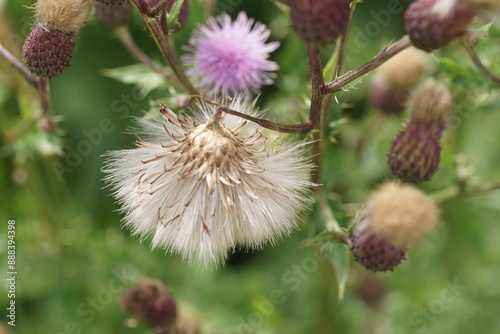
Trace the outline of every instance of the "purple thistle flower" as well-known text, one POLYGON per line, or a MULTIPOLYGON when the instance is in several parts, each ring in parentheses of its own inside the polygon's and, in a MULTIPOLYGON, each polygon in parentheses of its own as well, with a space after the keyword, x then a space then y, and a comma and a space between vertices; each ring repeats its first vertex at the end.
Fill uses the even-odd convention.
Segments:
POLYGON ((208 88, 211 95, 235 96, 242 93, 247 94, 250 90, 256 92, 264 85, 271 85, 276 74, 271 72, 278 70, 279 66, 275 62, 268 60, 269 54, 278 48, 279 42, 265 43, 270 34, 270 30, 263 24, 248 18, 245 13, 241 12, 233 23, 230 16, 226 14, 208 20, 207 26, 200 26, 194 32, 189 41, 189 45, 184 48, 191 53, 183 57, 185 65, 192 67, 188 70, 188 75, 201 77, 199 86, 208 88))

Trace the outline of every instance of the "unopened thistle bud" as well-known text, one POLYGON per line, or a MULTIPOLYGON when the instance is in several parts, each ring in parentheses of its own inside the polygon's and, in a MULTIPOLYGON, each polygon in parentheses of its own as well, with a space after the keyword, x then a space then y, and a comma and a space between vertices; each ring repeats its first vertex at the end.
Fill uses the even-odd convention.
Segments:
POLYGON ((413 186, 395 183, 387 183, 369 197, 362 219, 354 227, 350 237, 351 249, 356 260, 366 268, 373 271, 384 271, 391 270, 403 260, 409 244, 419 240, 425 235, 434 229, 438 221, 439 211, 434 202, 418 189, 413 186))
POLYGON ((27 38, 23 47, 23 59, 31 72, 37 75, 50 78, 63 72, 69 65, 72 58, 74 43, 73 38, 83 26, 87 19, 92 5, 92 0, 39 0, 35 7, 35 14, 37 22, 33 26, 27 38))
POLYGON ((408 123, 403 131, 399 133, 396 139, 393 143, 388 158, 389 165, 394 174, 403 181, 416 183, 429 180, 437 171, 440 159, 441 148, 440 141, 443 132, 447 126, 447 119, 452 107, 451 94, 447 87, 430 79, 414 94, 410 103, 410 109, 411 115, 408 123))
POLYGON ((470 4, 465 1, 449 0, 418 0, 411 3, 405 15, 406 26, 406 30, 410 37, 412 42, 416 47, 424 50, 430 52, 436 49, 446 46, 449 42, 465 33, 467 28, 476 14, 476 6, 470 4))
POLYGON ((429 65, 428 56, 423 52, 413 47, 409 47, 387 61, 376 70, 371 84, 369 98, 372 105, 387 114, 399 114, 404 110, 411 91, 429 71, 429 65))
POLYGON ((121 301, 122 308, 138 321, 143 321, 152 328, 171 325, 175 320, 177 316, 176 304, 168 291, 162 282, 158 280, 154 280, 146 279, 125 290, 122 294, 121 301))
POLYGON ((351 0, 287 0, 290 10, 290 15, 293 29, 298 36, 308 43, 323 45, 332 43, 341 35, 346 31, 349 20, 350 12, 350 4, 351 0))
POLYGON ((123 25, 127 24, 130 20, 132 16, 132 12, 131 3, 127 1, 120 5, 108 5, 101 2, 95 1, 94 4, 94 14, 99 24, 108 29, 115 29, 123 25))

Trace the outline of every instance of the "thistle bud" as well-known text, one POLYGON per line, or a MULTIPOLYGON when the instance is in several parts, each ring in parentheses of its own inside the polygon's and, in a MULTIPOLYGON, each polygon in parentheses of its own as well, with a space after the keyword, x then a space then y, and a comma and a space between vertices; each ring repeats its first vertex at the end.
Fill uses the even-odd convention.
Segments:
POLYGON ((74 33, 67 33, 56 30, 48 30, 39 24, 32 25, 32 27, 23 47, 23 59, 26 64, 32 73, 39 76, 49 78, 60 74, 68 67, 73 56, 73 51, 75 43, 73 40, 74 33))
POLYGON ((119 27, 128 23, 132 16, 132 9, 129 0, 120 5, 107 5, 101 2, 95 1, 94 4, 94 12, 97 22, 107 29, 115 29, 119 27))
POLYGON ((341 35, 346 31, 348 25, 350 13, 350 0, 287 0, 290 10, 290 15, 293 29, 298 36, 308 43, 323 45, 332 43, 341 35))
POLYGON ((446 46, 449 42, 465 33, 467 28, 475 16, 477 7, 465 1, 435 0, 418 0, 411 3, 405 14, 406 30, 415 46, 426 51, 430 52, 436 49, 446 46))
POLYGON ((121 302, 122 308, 133 316, 133 318, 139 321, 144 321, 152 328, 167 326, 172 324, 176 318, 177 314, 175 302, 166 288, 161 281, 148 279, 139 282, 133 286, 124 291, 122 295, 121 302))
POLYGON ((30 71, 36 75, 49 78, 62 73, 69 65, 73 55, 74 43, 73 38, 87 20, 92 4, 92 0, 68 0, 64 1, 54 0, 39 0, 35 7, 35 14, 37 21, 32 27, 23 47, 23 59, 30 71))
POLYGON ((365 211, 361 220, 354 228, 350 236, 351 249, 356 260, 366 268, 373 271, 384 271, 391 270, 403 260, 409 244, 420 239, 435 228, 438 220, 439 211, 432 200, 415 187, 409 185, 393 183, 387 183, 369 197, 365 211))
POLYGON ((405 108, 410 92, 416 85, 429 71, 430 67, 428 57, 424 52, 412 47, 410 47, 391 58, 376 70, 371 84, 369 98, 372 105, 387 114, 400 114, 405 108))
POLYGON ((403 181, 416 183, 420 182, 427 181, 434 175, 438 168, 441 150, 440 139, 447 125, 447 118, 451 111, 451 94, 447 87, 430 79, 414 95, 410 103, 410 109, 411 115, 408 123, 403 131, 399 133, 396 139, 393 143, 388 158, 389 165, 394 174, 403 181))

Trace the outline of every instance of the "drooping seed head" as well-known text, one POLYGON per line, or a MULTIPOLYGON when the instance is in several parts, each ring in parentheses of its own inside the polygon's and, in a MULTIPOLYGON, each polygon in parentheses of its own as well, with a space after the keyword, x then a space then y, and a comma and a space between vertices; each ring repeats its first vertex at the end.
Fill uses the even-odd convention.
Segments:
MULTIPOLYGON (((190 261, 197 260, 205 265, 216 263, 226 258, 228 252, 240 245, 250 248, 258 248, 268 241, 274 242, 276 238, 290 233, 297 223, 297 219, 304 206, 311 184, 308 180, 311 167, 304 156, 303 144, 285 145, 278 148, 271 146, 255 125, 237 117, 218 112, 218 107, 204 102, 199 105, 195 119, 186 115, 179 117, 163 105, 161 109, 163 118, 153 122, 140 120, 141 130, 147 136, 138 139, 137 149, 112 152, 105 171, 126 216, 124 225, 143 238, 153 233, 153 247, 160 247, 179 254, 190 261)), ((252 106, 235 99, 230 103, 229 108, 248 114, 253 114, 252 106)))

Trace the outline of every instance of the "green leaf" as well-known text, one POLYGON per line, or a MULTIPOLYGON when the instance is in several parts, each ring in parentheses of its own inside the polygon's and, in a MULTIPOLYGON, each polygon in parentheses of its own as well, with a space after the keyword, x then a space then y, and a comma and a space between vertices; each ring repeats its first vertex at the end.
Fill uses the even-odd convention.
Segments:
POLYGON ((328 255, 329 259, 333 266, 335 270, 335 275, 337 280, 338 288, 338 292, 339 300, 343 300, 345 290, 345 286, 348 278, 350 258, 350 251, 348 246, 342 243, 338 242, 329 242, 323 245, 321 249, 324 253, 328 255))
POLYGON ((166 16, 167 20, 167 26, 169 30, 171 29, 178 24, 178 19, 180 12, 182 6, 184 2, 184 0, 179 0, 175 2, 174 3, 171 9, 167 14, 166 16))
POLYGON ((102 70, 103 75, 109 77, 126 84, 132 84, 140 88, 140 95, 145 96, 153 90, 167 87, 163 76, 153 72, 144 64, 137 64, 111 69, 106 69, 102 70))
POLYGON ((355 80, 348 84, 343 87, 342 88, 343 91, 349 91, 356 88, 357 86, 361 84, 368 75, 370 75, 370 72, 361 76, 355 80))

